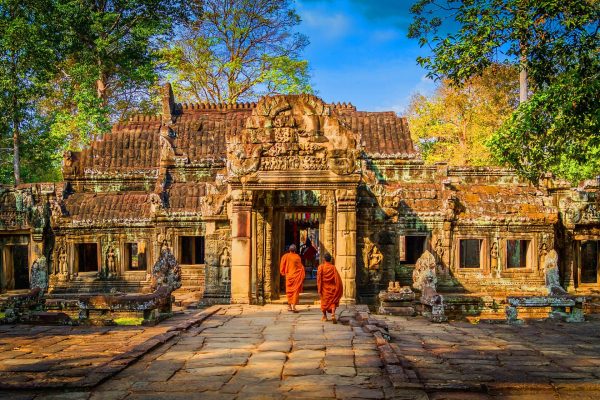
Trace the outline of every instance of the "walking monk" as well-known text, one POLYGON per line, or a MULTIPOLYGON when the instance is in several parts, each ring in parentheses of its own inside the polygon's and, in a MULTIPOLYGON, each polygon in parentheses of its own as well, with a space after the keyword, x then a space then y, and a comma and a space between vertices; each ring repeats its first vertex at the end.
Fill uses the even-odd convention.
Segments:
POLYGON ((335 325, 337 323, 335 311, 338 306, 343 293, 343 287, 342 280, 335 266, 331 262, 332 258, 329 253, 325 253, 323 259, 324 257, 325 262, 319 265, 317 273, 317 286, 321 301, 321 309, 323 314, 322 321, 327 321, 327 313, 328 311, 332 313, 332 321, 335 325))
POLYGON ((286 293, 288 305, 288 311, 298 312, 295 308, 299 301, 299 296, 303 288, 303 283, 305 276, 305 271, 300 257, 296 252, 296 247, 293 243, 289 248, 289 252, 282 257, 280 264, 280 271, 281 275, 286 277, 286 293))

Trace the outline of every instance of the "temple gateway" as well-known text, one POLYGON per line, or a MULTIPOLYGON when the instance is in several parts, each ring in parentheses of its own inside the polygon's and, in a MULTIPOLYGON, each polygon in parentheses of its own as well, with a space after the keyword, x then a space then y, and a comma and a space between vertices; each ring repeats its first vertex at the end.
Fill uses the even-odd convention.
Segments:
POLYGON ((163 248, 170 249, 182 268, 183 288, 200 292, 205 302, 270 303, 285 295, 279 271, 279 260, 289 244, 314 246, 316 254, 331 253, 344 282, 343 303, 372 303, 391 281, 402 287, 412 285, 415 262, 426 251, 433 255, 438 292, 475 296, 488 302, 511 295, 547 294, 543 261, 550 251, 557 251, 560 283, 570 293, 594 294, 600 292, 599 261, 600 225, 599 182, 589 181, 576 188, 549 176, 534 187, 506 169, 423 164, 412 142, 407 121, 392 112, 364 112, 347 103, 327 104, 314 95, 287 95, 263 97, 256 103, 220 104, 177 104, 168 83, 164 88, 161 116, 137 116, 121 124, 80 152, 66 152, 63 163, 64 182, 0 187, 0 284, 3 292, 29 287, 29 269, 42 255, 48 260, 50 293, 142 292, 148 289, 150 270, 163 248))

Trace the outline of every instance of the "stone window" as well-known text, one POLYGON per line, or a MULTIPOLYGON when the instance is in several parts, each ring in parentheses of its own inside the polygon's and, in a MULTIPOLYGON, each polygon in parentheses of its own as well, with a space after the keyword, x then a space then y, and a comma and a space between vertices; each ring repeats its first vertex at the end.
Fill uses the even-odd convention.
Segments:
POLYGON ((589 240, 581 243, 580 252, 580 283, 598 283, 599 249, 599 241, 589 240))
POLYGON ((80 243, 76 244, 78 272, 99 272, 98 263, 98 245, 95 243, 80 243))
POLYGON ((528 262, 529 258, 530 242, 529 240, 506 240, 506 265, 507 269, 516 268, 527 268, 529 263, 528 262))
POLYGON ((481 268, 481 257, 482 239, 460 239, 460 268, 481 268))
POLYGON ((420 235, 416 235, 414 236, 406 236, 400 237, 400 261, 405 264, 415 264, 418 259, 422 254, 425 248, 426 236, 420 235))
POLYGON ((180 263, 187 265, 200 264, 204 264, 205 252, 205 244, 203 236, 181 236, 180 239, 180 263))
POLYGON ((145 242, 141 242, 137 243, 126 243, 126 250, 127 270, 146 270, 146 246, 145 242))

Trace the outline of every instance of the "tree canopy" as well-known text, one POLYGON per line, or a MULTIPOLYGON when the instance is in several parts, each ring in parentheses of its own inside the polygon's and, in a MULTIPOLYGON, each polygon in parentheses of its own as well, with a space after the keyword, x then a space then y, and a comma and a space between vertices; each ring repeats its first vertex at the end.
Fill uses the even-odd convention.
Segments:
POLYGON ((56 72, 55 63, 58 58, 59 35, 53 24, 56 10, 44 1, 36 0, 0 0, 0 110, 0 180, 5 181, 12 181, 18 184, 23 178, 29 178, 36 175, 49 176, 45 172, 48 166, 54 161, 49 153, 44 152, 44 145, 56 147, 57 143, 48 135, 46 120, 39 116, 38 100, 47 93, 46 81, 56 72))
POLYGON ((307 44, 306 38, 292 30, 300 21, 290 1, 259 0, 255 1, 107 0, 0 0, 0 107, 5 110, 0 117, 0 182, 60 180, 60 163, 64 150, 80 148, 110 129, 111 124, 137 113, 158 113, 159 80, 167 78, 164 67, 176 67, 176 86, 185 97, 192 98, 193 89, 203 96, 194 100, 233 101, 249 100, 266 93, 295 93, 309 91, 307 62, 299 58, 299 53, 307 44), (204 74, 204 90, 198 88, 197 73, 204 74), (213 98, 205 94, 219 92, 213 98))
POLYGON ((600 37, 600 2, 591 0, 572 2, 553 0, 446 0, 441 2, 432 0, 419 0, 411 7, 415 17, 408 36, 418 39, 421 45, 430 47, 432 55, 418 58, 418 62, 427 69, 429 77, 449 79, 453 84, 460 85, 473 76, 479 75, 494 62, 510 62, 527 71, 530 87, 529 100, 523 103, 496 133, 489 143, 493 155, 497 161, 515 168, 519 173, 534 181, 548 171, 573 181, 594 177, 600 174, 600 37))
POLYGON ((259 95, 279 93, 293 93, 312 92, 309 82, 307 61, 300 59, 299 55, 308 43, 307 38, 292 29, 301 21, 292 6, 293 2, 289 0, 205 0, 196 14, 180 33, 178 40, 163 50, 163 57, 178 94, 188 101, 199 102, 203 101, 231 103, 256 99, 259 95))
POLYGON ((518 69, 512 65, 494 64, 484 70, 481 75, 470 78, 461 86, 451 85, 450 80, 443 80, 433 95, 427 97, 418 93, 412 98, 408 112, 408 117, 412 135, 426 163, 447 162, 452 165, 472 165, 481 166, 493 164, 491 154, 485 144, 517 107, 516 94, 518 90, 518 69))

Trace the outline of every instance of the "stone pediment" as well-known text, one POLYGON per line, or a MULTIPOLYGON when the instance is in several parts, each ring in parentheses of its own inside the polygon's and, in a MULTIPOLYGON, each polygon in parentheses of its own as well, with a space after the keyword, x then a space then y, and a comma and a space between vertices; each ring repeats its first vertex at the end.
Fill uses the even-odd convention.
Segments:
POLYGON ((257 104, 242 130, 232 132, 227 134, 227 167, 229 176, 234 180, 249 180, 254 176, 285 175, 296 176, 304 174, 309 175, 350 175, 357 171, 357 163, 359 138, 338 117, 332 107, 314 95, 283 95, 263 97, 257 104))

